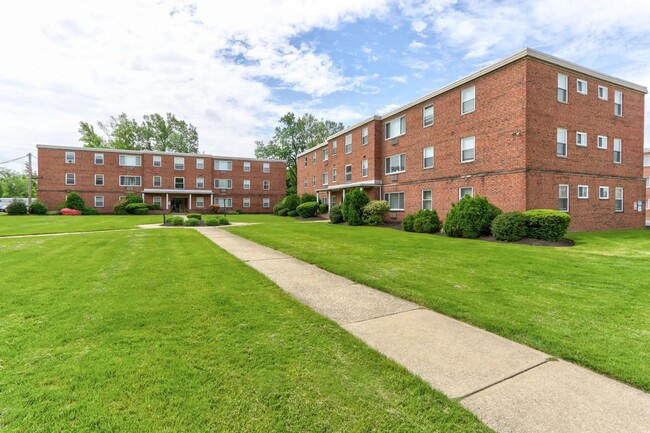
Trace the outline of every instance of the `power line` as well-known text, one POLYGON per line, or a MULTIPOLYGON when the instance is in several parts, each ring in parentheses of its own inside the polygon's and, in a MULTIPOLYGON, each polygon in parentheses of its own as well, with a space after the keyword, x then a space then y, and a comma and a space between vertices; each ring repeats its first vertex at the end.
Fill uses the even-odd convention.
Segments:
POLYGON ((0 162, 0 166, 1 165, 17 161, 21 159, 23 159, 27 157, 28 155, 27 153, 26 155, 10 160, 2 162, 0 162))

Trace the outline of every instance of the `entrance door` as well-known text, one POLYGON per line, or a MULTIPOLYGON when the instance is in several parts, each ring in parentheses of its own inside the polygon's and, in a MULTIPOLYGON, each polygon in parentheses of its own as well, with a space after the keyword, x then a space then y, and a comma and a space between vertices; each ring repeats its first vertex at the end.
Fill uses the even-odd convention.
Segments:
POLYGON ((174 213, 183 213, 187 211, 188 203, 188 199, 186 198, 172 197, 171 200, 171 212, 174 213))

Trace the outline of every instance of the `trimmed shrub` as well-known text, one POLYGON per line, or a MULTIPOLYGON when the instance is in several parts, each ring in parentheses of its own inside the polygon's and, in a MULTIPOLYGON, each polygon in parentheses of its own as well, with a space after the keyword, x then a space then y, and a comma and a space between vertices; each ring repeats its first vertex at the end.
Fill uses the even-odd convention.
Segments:
POLYGON ((415 213, 407 215, 402 222, 402 227, 404 231, 407 231, 419 233, 435 233, 439 232, 441 224, 438 214, 435 210, 423 209, 415 213))
POLYGON ((197 213, 188 213, 187 216, 188 219, 194 219, 201 220, 202 218, 201 214, 197 213))
POLYGON ((189 218, 184 221, 184 225, 187 226, 199 226, 201 222, 200 220, 193 218, 189 218))
POLYGON ((6 208, 6 213, 9 215, 27 215, 28 211, 28 209, 26 203, 20 200, 14 199, 6 208))
POLYGON ((279 210, 277 214, 279 216, 288 216, 288 210, 285 208, 283 208, 279 210))
POLYGON ((114 206, 113 210, 115 215, 125 215, 127 214, 126 209, 125 210, 127 204, 126 200, 122 199, 117 202, 114 206))
POLYGON ((315 201, 311 201, 313 202, 308 202, 300 204, 295 211, 303 218, 309 218, 314 216, 319 208, 319 204, 315 201))
POLYGON ((218 216, 213 216, 206 218, 205 222, 207 226, 215 226, 228 225, 230 224, 226 217, 227 216, 220 215, 218 216))
POLYGON ((557 210, 545 209, 536 209, 523 212, 523 216, 526 218, 527 234, 531 238, 549 241, 559 241, 565 236, 571 221, 571 216, 566 213, 557 210))
POLYGON ((390 205, 387 201, 383 200, 372 200, 362 208, 362 217, 363 223, 373 226, 380 226, 384 224, 384 217, 386 213, 390 210, 390 205))
POLYGON ((304 193, 300 198, 300 204, 311 202, 317 202, 317 198, 315 195, 307 193, 304 193))
POLYGON ((146 207, 150 210, 160 210, 160 204, 146 203, 146 207))
POLYGON ((39 201, 33 201, 29 207, 29 212, 30 214, 39 215, 46 215, 48 211, 48 210, 47 206, 43 203, 39 201))
POLYGON ((137 203, 143 203, 143 200, 141 196, 133 193, 129 193, 124 199, 128 204, 137 203))
POLYGON ((183 225, 184 221, 185 220, 181 217, 177 216, 174 216, 166 218, 166 224, 168 225, 179 226, 183 225))
POLYGON ((133 212, 133 214, 138 215, 147 215, 149 210, 148 208, 144 207, 138 207, 140 208, 136 208, 133 212))
POLYGON ((213 204, 209 205, 209 212, 214 214, 218 214, 220 207, 220 205, 218 204, 213 204))
POLYGON ((298 214, 297 211, 293 210, 294 211, 287 211, 287 216, 291 217, 295 217, 299 215, 298 214))
POLYGON ((516 211, 504 213, 497 216, 492 223, 491 227, 491 231, 493 235, 497 240, 513 242, 513 241, 517 241, 527 236, 526 218, 522 212, 516 211))
MULTIPOLYGON (((295 211, 300 204, 304 203, 301 199, 297 194, 290 194, 285 197, 282 201, 282 203, 287 210, 288 211, 295 211)), ((311 201, 315 201, 315 198, 314 200, 311 201)))
POLYGON ((319 212, 322 214, 327 214, 329 207, 327 203, 321 203, 319 206, 319 212))
POLYGON ((283 200, 281 200, 281 201, 275 204, 273 208, 273 214, 278 215, 280 215, 280 211, 284 211, 284 215, 281 216, 286 216, 286 208, 283 202, 283 200))
POLYGON ((330 223, 336 224, 344 222, 341 210, 341 205, 333 205, 329 211, 330 223))
POLYGON ((72 192, 67 195, 65 203, 65 208, 78 210, 82 213, 86 208, 86 206, 83 199, 76 192, 72 192))
POLYGON ((51 210, 46 212, 46 215, 51 216, 59 215, 62 213, 58 210, 51 210))
POLYGON ((451 237, 460 237, 473 239, 483 235, 489 235, 492 222, 502 211, 497 207, 490 203, 486 198, 481 196, 471 197, 466 195, 457 204, 452 204, 452 208, 446 216, 444 224, 444 232, 451 237))
POLYGON ((366 192, 362 189, 355 189, 346 194, 342 207, 342 212, 344 220, 348 222, 349 225, 354 226, 363 225, 363 208, 370 200, 366 192))
POLYGON ((149 210, 146 204, 141 202, 137 202, 139 203, 132 203, 126 204, 125 209, 126 213, 129 214, 135 214, 140 215, 147 214, 149 210))
POLYGON ((82 211, 82 215, 99 215, 99 211, 93 208, 87 207, 82 211))

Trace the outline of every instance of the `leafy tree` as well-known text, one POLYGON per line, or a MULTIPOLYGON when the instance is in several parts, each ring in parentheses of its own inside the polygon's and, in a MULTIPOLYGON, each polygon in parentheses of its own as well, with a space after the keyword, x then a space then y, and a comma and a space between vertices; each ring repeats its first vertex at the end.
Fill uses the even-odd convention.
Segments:
MULTIPOLYGON (((27 197, 27 183, 28 181, 27 170, 23 173, 7 168, 0 168, 0 196, 5 197, 27 197)), ((32 193, 34 197, 37 192, 37 178, 36 173, 32 172, 32 193)))
POLYGON ((297 190, 297 155, 303 151, 326 141, 327 137, 343 129, 343 124, 328 120, 318 119, 308 112, 297 118, 294 113, 290 112, 279 119, 280 126, 276 127, 273 138, 266 143, 262 141, 256 141, 255 154, 257 158, 278 159, 287 161, 287 171, 286 182, 288 194, 295 194, 297 190))
POLYGON ((135 119, 129 118, 124 112, 117 116, 111 116, 106 124, 98 121, 97 126, 106 137, 100 136, 89 122, 81 122, 78 131, 81 135, 80 140, 84 145, 84 147, 158 151, 168 151, 184 153, 198 153, 198 134, 194 126, 176 118, 173 114, 167 113, 165 117, 157 113, 142 116, 144 120, 139 124, 135 119))

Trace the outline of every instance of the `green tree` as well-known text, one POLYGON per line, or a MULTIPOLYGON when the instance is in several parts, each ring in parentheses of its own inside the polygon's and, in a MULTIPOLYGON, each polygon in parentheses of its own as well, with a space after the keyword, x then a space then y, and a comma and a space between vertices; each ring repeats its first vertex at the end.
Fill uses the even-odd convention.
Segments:
POLYGON ((198 133, 194 126, 176 118, 173 114, 167 113, 165 117, 157 113, 142 116, 144 120, 140 123, 133 119, 128 117, 124 112, 117 116, 111 116, 107 123, 97 122, 98 127, 105 136, 100 135, 90 123, 81 121, 79 128, 80 140, 85 147, 136 150, 167 151, 185 153, 198 153, 198 133))
MULTIPOLYGON (((28 179, 27 170, 23 173, 7 168, 0 168, 0 196, 5 197, 27 197, 27 185, 28 179)), ((32 172, 32 192, 33 196, 36 196, 37 190, 37 178, 36 173, 32 172)))
POLYGON ((343 129, 343 124, 328 120, 318 119, 311 114, 306 113, 299 117, 290 111, 279 120, 280 126, 276 127, 273 138, 266 143, 262 141, 256 141, 255 154, 257 158, 278 159, 287 161, 287 174, 286 178, 287 194, 295 194, 297 190, 297 155, 303 151, 326 141, 327 137, 343 129))

